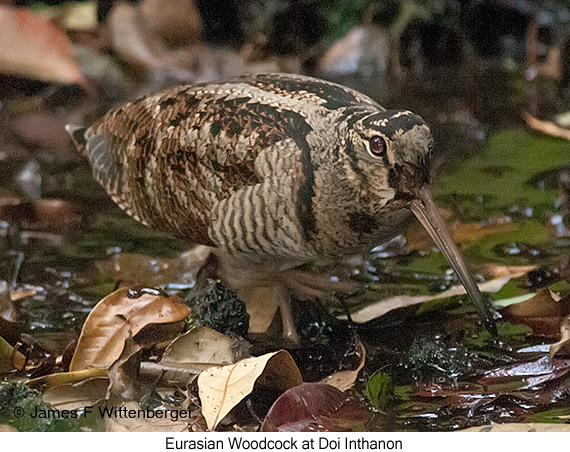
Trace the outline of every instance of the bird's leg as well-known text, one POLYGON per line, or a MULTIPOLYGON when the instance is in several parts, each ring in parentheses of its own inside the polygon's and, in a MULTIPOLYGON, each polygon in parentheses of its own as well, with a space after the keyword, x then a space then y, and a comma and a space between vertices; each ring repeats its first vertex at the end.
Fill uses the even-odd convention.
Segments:
POLYGON ((237 293, 239 298, 245 303, 247 312, 250 316, 250 322, 249 331, 252 333, 265 333, 272 322, 278 308, 279 308, 282 320, 283 330, 284 337, 290 342, 295 345, 299 345, 300 341, 298 334, 296 330, 292 313, 291 306, 290 292, 288 288, 281 284, 274 284, 270 285, 260 285, 243 287, 238 289, 237 293))
POLYGON ((290 342, 295 345, 300 345, 300 339, 295 326, 291 305, 291 294, 289 289, 284 286, 280 285, 275 287, 277 298, 279 305, 282 322, 283 332, 284 337, 290 342))

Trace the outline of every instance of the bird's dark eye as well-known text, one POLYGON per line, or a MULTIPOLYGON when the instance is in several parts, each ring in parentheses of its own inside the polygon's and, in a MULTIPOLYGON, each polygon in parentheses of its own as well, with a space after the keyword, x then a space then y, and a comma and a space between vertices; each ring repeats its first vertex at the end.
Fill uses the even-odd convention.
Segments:
POLYGON ((371 153, 375 156, 380 156, 384 154, 386 150, 386 143, 384 139, 380 136, 372 136, 369 141, 370 145, 370 149, 371 153))

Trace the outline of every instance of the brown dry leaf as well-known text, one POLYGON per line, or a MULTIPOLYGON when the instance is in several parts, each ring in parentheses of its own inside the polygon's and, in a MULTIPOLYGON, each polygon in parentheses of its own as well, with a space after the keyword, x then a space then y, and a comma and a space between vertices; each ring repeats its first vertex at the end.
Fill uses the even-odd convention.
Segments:
MULTIPOLYGON (((381 316, 392 310, 421 303, 428 301, 447 298, 458 295, 462 295, 466 293, 465 289, 462 285, 454 286, 443 292, 433 295, 422 295, 418 296, 400 295, 383 299, 363 307, 352 313, 351 317, 354 322, 363 323, 381 316)), ((488 293, 496 293, 512 278, 508 276, 488 281, 478 284, 479 289, 483 292, 488 293)))
POLYGON ((138 392, 138 378, 140 362, 140 356, 141 346, 135 342, 129 333, 129 337, 125 341, 125 345, 120 357, 109 367, 108 372, 110 382, 106 399, 117 400, 136 400, 138 392))
POLYGON ((228 413, 242 400, 251 393, 256 383, 270 387, 279 392, 283 392, 302 383, 302 378, 299 370, 290 354, 284 350, 275 352, 252 358, 242 360, 233 365, 211 368, 201 373, 198 378, 199 395, 202 406, 202 413, 207 423, 209 431, 213 431, 228 413))
POLYGON ((187 385, 195 379, 201 371, 190 369, 176 365, 170 365, 166 364, 144 361, 140 363, 140 377, 147 380, 155 381, 159 380, 171 386, 182 386, 187 385))
POLYGON ((122 288, 107 296, 96 305, 89 315, 83 327, 70 367, 70 371, 82 370, 90 367, 107 368, 119 358, 124 348, 125 342, 131 331, 134 338, 146 326, 157 324, 168 324, 182 321, 190 314, 190 308, 174 296, 165 297, 159 294, 150 293, 144 289, 136 288, 122 288))
POLYGON ((357 368, 353 370, 340 371, 325 378, 321 382, 335 387, 342 391, 345 391, 351 388, 356 380, 360 371, 364 367, 366 356, 366 351, 361 341, 358 339, 358 354, 361 358, 360 362, 357 368))
POLYGON ((0 336, 0 373, 6 373, 11 371, 15 369, 23 369, 26 363, 26 359, 24 355, 18 351, 13 348, 4 338, 0 336))
POLYGON ((49 403, 59 410, 76 410, 83 407, 92 406, 98 402, 106 398, 109 382, 109 378, 105 377, 90 377, 92 378, 83 379, 77 382, 57 385, 49 388, 42 393, 42 401, 49 403))
MULTIPOLYGON (((157 416, 151 419, 147 419, 141 414, 135 417, 105 417, 106 430, 112 432, 182 432, 188 430, 188 420, 181 417, 175 421, 172 417, 161 418, 157 416)), ((131 401, 123 404, 119 407, 114 408, 128 411, 133 410, 139 413, 146 411, 139 406, 137 402, 131 401)))
POLYGON ((38 387, 43 386, 47 389, 59 386, 75 384, 92 378, 108 378, 107 369, 90 368, 88 369, 70 372, 66 372, 54 373, 44 376, 32 379, 27 383, 32 387, 38 387))
POLYGON ((568 356, 570 353, 570 315, 564 318, 561 323, 561 340, 555 343, 550 346, 550 357, 553 358, 556 354, 568 356))
POLYGON ((175 339, 168 347, 161 360, 161 364, 202 371, 215 366, 223 366, 235 363, 232 347, 232 342, 230 338, 216 331, 206 327, 201 326, 193 329, 175 339))
POLYGON ((17 75, 37 80, 67 84, 82 84, 83 80, 80 70, 73 57, 72 43, 66 35, 58 29, 49 21, 27 10, 0 6, 0 72, 17 75))
POLYGON ((50 112, 46 111, 41 111, 19 115, 11 120, 9 126, 10 130, 17 136, 18 140, 27 145, 53 150, 60 149, 65 149, 69 142, 69 136, 65 129, 66 121, 50 112))
POLYGON ((538 267, 534 265, 522 266, 507 266, 495 264, 486 264, 484 273, 488 274, 494 278, 503 278, 507 277, 512 278, 517 278, 525 275, 529 272, 534 270, 538 267))
POLYGON ((237 294, 241 300, 245 300, 246 310, 250 317, 249 324, 249 333, 265 333, 273 321, 279 307, 275 300, 280 299, 280 295, 276 292, 284 290, 281 286, 270 286, 266 287, 258 286, 252 286, 240 290, 237 294))
POLYGON ((560 297, 546 287, 538 290, 534 297, 524 302, 508 306, 506 309, 509 315, 520 317, 537 317, 560 316, 560 307, 557 302, 560 301, 560 297))

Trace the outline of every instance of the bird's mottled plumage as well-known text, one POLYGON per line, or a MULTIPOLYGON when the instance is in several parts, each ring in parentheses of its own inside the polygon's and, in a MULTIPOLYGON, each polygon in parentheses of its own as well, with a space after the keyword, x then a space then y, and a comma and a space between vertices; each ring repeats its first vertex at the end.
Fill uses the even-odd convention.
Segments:
POLYGON ((409 205, 417 190, 429 183, 432 138, 428 127, 420 117, 408 111, 387 111, 367 96, 337 84, 298 75, 269 74, 242 77, 231 81, 180 87, 142 98, 114 109, 86 130, 76 130, 73 135, 91 162, 95 176, 117 204, 132 216, 150 227, 165 230, 195 243, 213 247, 221 260, 220 276, 234 288, 247 290, 255 285, 270 286, 269 281, 281 272, 319 257, 331 259, 362 252, 398 234, 411 216, 409 205), (375 153, 370 147, 373 136, 379 141, 382 153, 375 153))

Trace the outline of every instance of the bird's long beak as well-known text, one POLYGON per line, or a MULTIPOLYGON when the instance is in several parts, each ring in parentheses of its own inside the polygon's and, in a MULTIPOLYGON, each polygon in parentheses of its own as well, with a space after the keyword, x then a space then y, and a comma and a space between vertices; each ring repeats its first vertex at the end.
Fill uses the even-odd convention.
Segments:
POLYGON ((487 330, 491 333, 496 336, 497 332, 496 326, 493 316, 492 307, 485 302, 478 287, 475 282, 455 244, 452 239, 427 187, 421 187, 416 194, 417 198, 411 202, 410 208, 434 241, 458 276, 474 304, 487 330))

